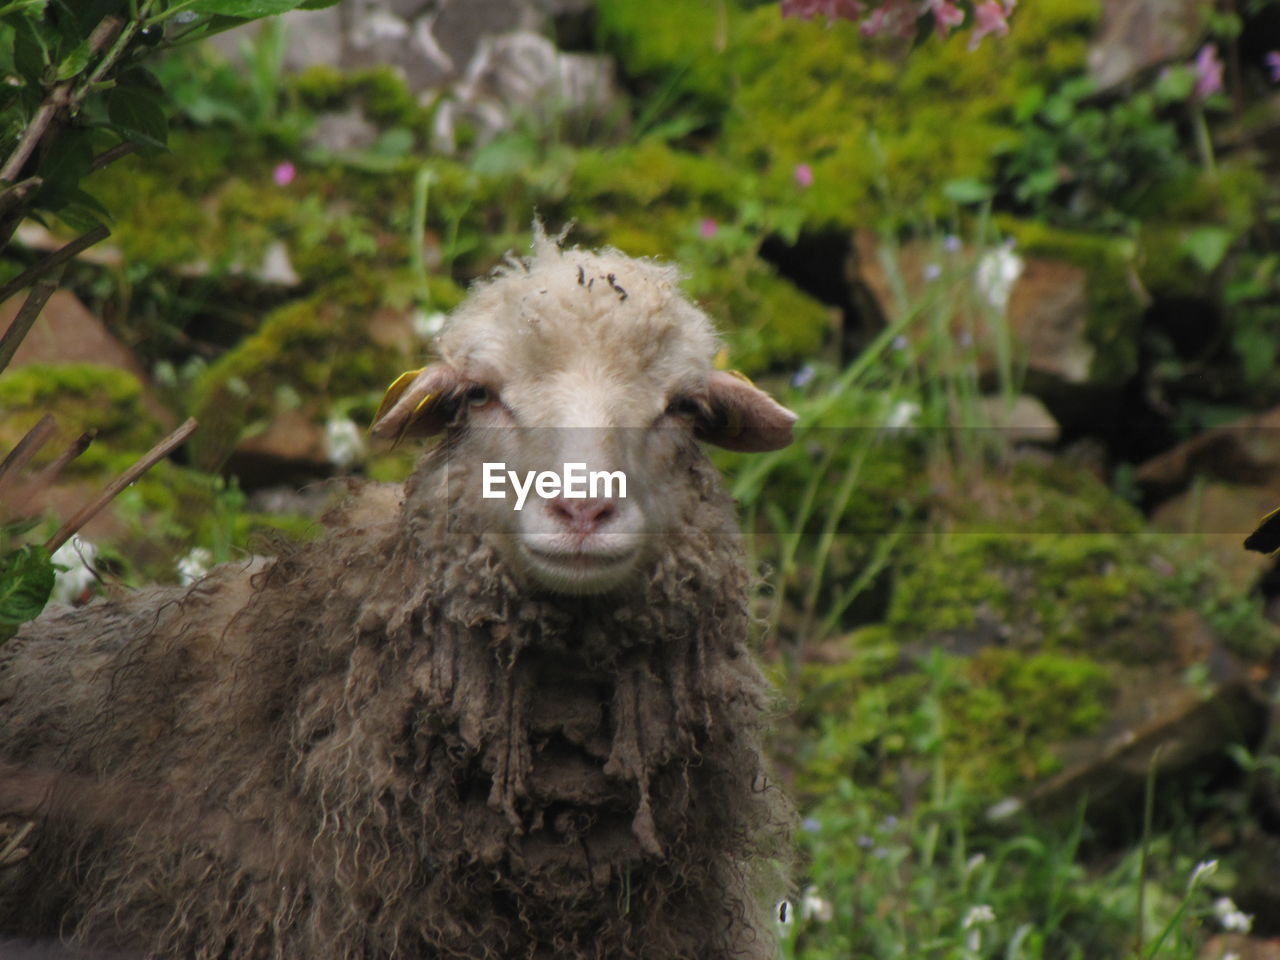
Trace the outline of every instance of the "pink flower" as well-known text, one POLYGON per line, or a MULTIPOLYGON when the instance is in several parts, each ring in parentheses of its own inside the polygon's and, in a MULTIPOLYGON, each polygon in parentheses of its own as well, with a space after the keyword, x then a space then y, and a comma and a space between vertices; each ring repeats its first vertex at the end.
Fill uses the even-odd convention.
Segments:
POLYGON ((1194 90, 1195 99, 1202 100, 1223 89, 1223 63, 1219 60, 1216 44, 1210 43, 1204 45, 1197 54, 1195 61, 1196 82, 1194 90))
POLYGON ((868 37, 883 33, 907 37, 914 36, 917 20, 923 9, 914 5, 912 0, 884 0, 883 5, 871 13, 860 25, 860 30, 863 35, 868 37))
POLYGON ((273 180, 279 186, 287 186, 295 179, 296 173, 296 168, 293 163, 286 161, 277 165, 273 171, 273 180))
POLYGON ((802 188, 808 188, 814 183, 814 175, 812 169, 808 163, 801 163, 796 165, 794 172, 794 177, 797 184, 802 188))
POLYGON ((950 0, 927 0, 927 9, 933 12, 937 33, 945 39, 951 29, 963 23, 965 15, 963 10, 950 0))
POLYGON ((718 228, 717 222, 711 218, 703 218, 699 225, 699 232, 702 237, 706 239, 711 239, 716 235, 718 228))
POLYGON ((860 0, 782 0, 781 9, 783 18, 794 17, 807 20, 819 15, 823 16, 830 20, 842 19, 856 21, 863 17, 864 7, 860 0))
POLYGON ((1280 83, 1280 51, 1271 51, 1264 55, 1264 61, 1270 72, 1270 78, 1273 83, 1280 83))
POLYGON ((1001 36, 1008 35, 1009 27, 1006 19, 1012 9, 1012 5, 1003 5, 995 0, 987 0, 974 6, 974 24, 969 45, 970 50, 976 49, 981 40, 989 34, 995 34, 1001 36))

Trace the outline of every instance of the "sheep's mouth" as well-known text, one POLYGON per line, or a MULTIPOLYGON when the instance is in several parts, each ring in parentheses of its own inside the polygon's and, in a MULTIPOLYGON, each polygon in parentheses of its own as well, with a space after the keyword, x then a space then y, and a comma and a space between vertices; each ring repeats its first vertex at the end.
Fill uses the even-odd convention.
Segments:
POLYGON ((560 550, 537 548, 525 545, 525 551, 533 574, 547 586, 560 592, 580 594, 600 593, 619 585, 633 569, 639 551, 633 549, 621 552, 596 550, 581 548, 560 550))

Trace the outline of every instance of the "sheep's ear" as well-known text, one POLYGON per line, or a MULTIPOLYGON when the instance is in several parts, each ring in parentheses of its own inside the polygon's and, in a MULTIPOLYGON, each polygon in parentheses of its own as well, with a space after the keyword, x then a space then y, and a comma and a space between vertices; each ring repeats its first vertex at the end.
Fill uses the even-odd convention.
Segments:
POLYGON ((390 438, 398 441, 407 436, 429 437, 441 431, 448 424, 450 413, 448 401, 456 394, 460 381, 456 372, 446 364, 438 363, 421 369, 404 373, 391 384, 382 400, 371 427, 371 433, 378 438, 390 438))
POLYGON ((757 452, 780 449, 790 444, 793 438, 792 428, 797 417, 793 412, 781 406, 742 374, 737 372, 714 371, 708 380, 707 405, 703 415, 698 418, 695 434, 702 440, 731 450, 757 452))

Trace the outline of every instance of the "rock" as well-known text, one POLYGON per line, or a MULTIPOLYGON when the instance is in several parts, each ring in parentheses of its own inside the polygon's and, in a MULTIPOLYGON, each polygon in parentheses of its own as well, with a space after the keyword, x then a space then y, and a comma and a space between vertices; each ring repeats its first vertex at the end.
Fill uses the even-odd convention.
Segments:
POLYGON ((455 149, 453 130, 458 119, 466 119, 475 130, 475 142, 481 146, 512 126, 517 117, 536 116, 546 123, 561 115, 578 117, 602 114, 615 97, 611 63, 603 58, 579 54, 561 54, 550 40, 534 32, 520 31, 481 40, 461 82, 441 105, 443 119, 438 118, 433 134, 436 148, 450 153, 455 149))
MULTIPOLYGON (((15 368, 35 363, 89 363, 127 371, 140 379, 145 379, 145 370, 133 353, 111 334, 104 324, 82 304, 74 294, 64 289, 53 293, 14 357, 11 366, 15 368)), ((8 329, 26 297, 25 291, 0 305, 0 332, 8 329)))
POLYGON ((1087 55, 1088 72, 1101 91, 1133 79, 1137 74, 1171 60, 1189 57, 1202 33, 1204 24, 1203 4, 1198 0, 1104 0, 1101 28, 1087 55))
POLYGON ((1202 433, 1143 463, 1138 469, 1136 479, 1146 492, 1156 499, 1163 499, 1186 487, 1197 476, 1240 485, 1263 485, 1280 482, 1280 406, 1202 433))
POLYGON ((1151 523, 1155 529, 1170 533, 1190 533, 1203 535, 1203 547, 1226 577, 1243 595, 1257 583, 1259 577, 1273 565, 1267 556, 1243 548, 1243 541, 1263 516, 1280 505, 1280 477, 1273 486, 1246 486, 1215 482, 1200 484, 1161 503, 1152 514, 1151 523))
POLYGON ((1262 938, 1240 933, 1222 933, 1209 938, 1201 949, 1199 956, 1202 960, 1223 960, 1223 958, 1234 957, 1238 960, 1280 960, 1280 938, 1262 938))
POLYGON ((1039 400, 1024 393, 1016 397, 1010 408, 1001 396, 988 396, 979 398, 977 406, 980 412, 980 422, 1005 432, 1009 443, 1022 443, 1053 444, 1060 438, 1061 430, 1058 423, 1039 400))
POLYGON ((255 434, 240 442, 226 463, 226 472, 239 478, 242 487, 250 491, 261 486, 302 482, 329 475, 332 471, 327 451, 324 429, 300 411, 292 410, 277 414, 262 432, 255 434))
MULTIPOLYGON (((585 0, 355 0, 319 11, 293 11, 281 20, 288 33, 284 68, 293 71, 320 64, 343 70, 387 66, 397 71, 423 103, 444 97, 436 126, 436 141, 452 151, 454 144, 453 124, 460 119, 477 126, 480 144, 512 126, 515 116, 532 111, 548 119, 564 112, 596 114, 616 100, 611 59, 587 54, 561 54, 547 38, 554 16, 582 13, 585 0)), ((365 147, 377 134, 363 129, 363 119, 342 114, 322 123, 315 137, 321 145, 337 150, 365 147)), ((262 26, 258 24, 214 38, 213 42, 228 59, 239 60, 244 39, 262 26)))
MULTIPOLYGON (((1080 267, 1058 260, 1031 256, 1019 258, 1022 264, 1007 294, 1007 322, 1025 356, 1029 371, 1061 383, 1082 384, 1088 381, 1095 351, 1088 339, 1088 274, 1080 267)), ((929 293, 930 284, 943 283, 957 302, 951 324, 957 339, 973 336, 978 340, 984 372, 994 371, 993 324, 979 297, 977 271, 980 264, 967 250, 945 251, 919 240, 903 244, 892 252, 908 304, 920 303, 929 293), (972 288, 964 279, 971 271, 974 278, 972 288)), ((882 260, 879 241, 871 231, 858 231, 854 246, 858 273, 884 318, 897 314, 897 293, 882 260)))
POLYGON ((331 112, 320 115, 308 139, 309 146, 336 153, 366 149, 374 143, 379 134, 378 128, 365 117, 362 109, 357 106, 342 112, 331 112))

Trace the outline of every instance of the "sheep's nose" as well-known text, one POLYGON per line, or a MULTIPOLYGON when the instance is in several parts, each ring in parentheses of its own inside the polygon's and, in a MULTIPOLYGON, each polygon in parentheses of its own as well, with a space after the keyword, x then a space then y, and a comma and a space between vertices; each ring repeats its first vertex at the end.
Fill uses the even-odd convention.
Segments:
POLYGON ((549 502, 549 509, 552 515, 570 532, 584 536, 595 532, 604 525, 617 513, 618 503, 615 498, 575 498, 557 497, 549 502))

